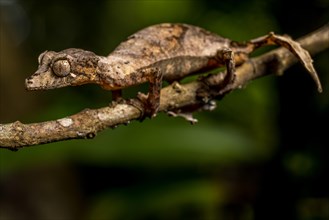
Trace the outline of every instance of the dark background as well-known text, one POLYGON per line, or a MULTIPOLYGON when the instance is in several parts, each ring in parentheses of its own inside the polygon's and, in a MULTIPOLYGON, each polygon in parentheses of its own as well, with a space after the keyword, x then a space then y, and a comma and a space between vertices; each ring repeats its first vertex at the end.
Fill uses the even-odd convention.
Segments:
MULTIPOLYGON (((0 219, 33 219, 37 220, 58 219, 210 219, 281 219, 320 220, 329 218, 328 165, 328 110, 329 50, 314 56, 314 64, 323 83, 324 92, 319 95, 308 73, 298 64, 289 69, 283 77, 269 76, 252 82, 244 89, 231 93, 221 101, 215 111, 196 113, 199 123, 193 126, 182 120, 161 114, 156 119, 137 122, 99 133, 95 139, 67 141, 23 149, 15 152, 0 149, 0 219)), ((26 1, 0 0, 1 12, 0 19, 0 123, 19 121, 29 123, 57 119, 77 112, 85 108, 95 108, 107 105, 110 101, 110 93, 94 85, 89 85, 28 93, 24 88, 24 79, 36 71, 38 55, 45 50, 57 51, 72 47, 87 49, 101 55, 106 55, 131 34, 144 27, 161 22, 182 22, 200 26, 226 37, 239 41, 255 38, 272 31, 298 38, 320 27, 329 21, 329 0, 301 1, 273 0, 207 1, 118 1, 26 1)), ((134 96, 137 89, 128 89, 124 95, 134 96)))

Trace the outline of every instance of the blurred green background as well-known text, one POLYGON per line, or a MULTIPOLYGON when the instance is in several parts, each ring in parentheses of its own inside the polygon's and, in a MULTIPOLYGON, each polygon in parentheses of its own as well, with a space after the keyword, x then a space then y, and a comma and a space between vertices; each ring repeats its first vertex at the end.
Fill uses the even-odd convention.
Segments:
MULTIPOLYGON (((329 65, 329 50, 314 56, 314 64, 323 82, 324 92, 318 95, 314 83, 300 64, 292 66, 283 77, 269 76, 252 82, 244 89, 231 93, 218 103, 218 108, 212 112, 201 112, 194 115, 200 122, 193 126, 181 119, 159 114, 156 119, 137 122, 99 133, 94 140, 75 140, 22 149, 15 153, 0 148, 0 219, 62 220, 67 219, 95 220, 110 219, 166 220, 171 219, 227 219, 231 220, 274 219, 287 219, 316 220, 329 219, 328 143, 329 103, 328 95, 329 65)), ((0 124, 18 121, 29 123, 57 119, 77 112, 85 108, 95 108, 107 105, 110 101, 110 93, 94 85, 89 85, 28 93, 24 88, 24 79, 37 70, 37 56, 45 50, 57 51, 72 47, 81 48, 93 51, 97 54, 106 55, 128 36, 138 30, 153 24, 164 22, 181 22, 197 25, 228 38, 239 41, 251 39, 273 31, 281 34, 285 33, 297 38, 318 28, 329 21, 329 0, 299 1, 276 0, 198 1, 194 0, 168 1, 127 1, 31 1, 0 0, 1 12, 0 19, 0 124)), ((127 89, 125 96, 134 96, 137 89, 127 89)))

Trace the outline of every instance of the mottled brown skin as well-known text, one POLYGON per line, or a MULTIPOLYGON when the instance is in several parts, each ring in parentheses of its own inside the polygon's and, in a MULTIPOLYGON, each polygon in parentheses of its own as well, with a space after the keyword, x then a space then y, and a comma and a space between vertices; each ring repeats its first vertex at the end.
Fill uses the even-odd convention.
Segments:
POLYGON ((248 55, 255 49, 264 45, 277 44, 286 47, 298 57, 316 81, 320 90, 321 86, 313 66, 306 65, 299 53, 285 37, 272 34, 241 44, 232 41, 198 27, 185 24, 169 24, 165 23, 148 27, 130 36, 126 41, 122 43, 111 53, 107 57, 99 56, 91 52, 79 49, 67 49, 60 52, 46 51, 39 56, 39 68, 32 76, 26 79, 26 88, 30 90, 41 90, 80 85, 90 83, 99 84, 102 88, 113 91, 113 97, 118 100, 121 95, 121 89, 146 82, 150 84, 148 96, 139 96, 145 105, 145 112, 147 116, 154 116, 158 110, 161 85, 163 79, 170 82, 181 79, 187 75, 224 66, 227 70, 225 87, 233 82, 235 66, 241 64, 249 59, 248 55))

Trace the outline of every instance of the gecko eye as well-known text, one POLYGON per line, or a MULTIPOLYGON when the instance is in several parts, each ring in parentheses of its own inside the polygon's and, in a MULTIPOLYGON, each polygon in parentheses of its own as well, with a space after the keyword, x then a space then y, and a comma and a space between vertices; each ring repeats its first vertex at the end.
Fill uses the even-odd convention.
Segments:
POLYGON ((68 61, 66 60, 58 60, 54 62, 52 66, 52 71, 53 69, 54 74, 60 77, 62 77, 67 76, 70 72, 70 65, 68 61))

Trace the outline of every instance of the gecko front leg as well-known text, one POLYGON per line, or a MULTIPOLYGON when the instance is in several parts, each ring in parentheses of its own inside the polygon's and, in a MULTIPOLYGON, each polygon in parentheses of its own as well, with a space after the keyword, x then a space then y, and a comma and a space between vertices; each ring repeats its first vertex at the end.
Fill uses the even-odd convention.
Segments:
POLYGON ((158 111, 160 103, 160 92, 162 85, 162 81, 163 75, 161 71, 157 68, 147 68, 149 69, 142 70, 144 78, 145 76, 146 78, 149 83, 149 90, 147 95, 146 95, 142 93, 138 93, 138 98, 144 105, 144 114, 141 118, 147 117, 151 117, 151 118, 155 117, 158 111))

